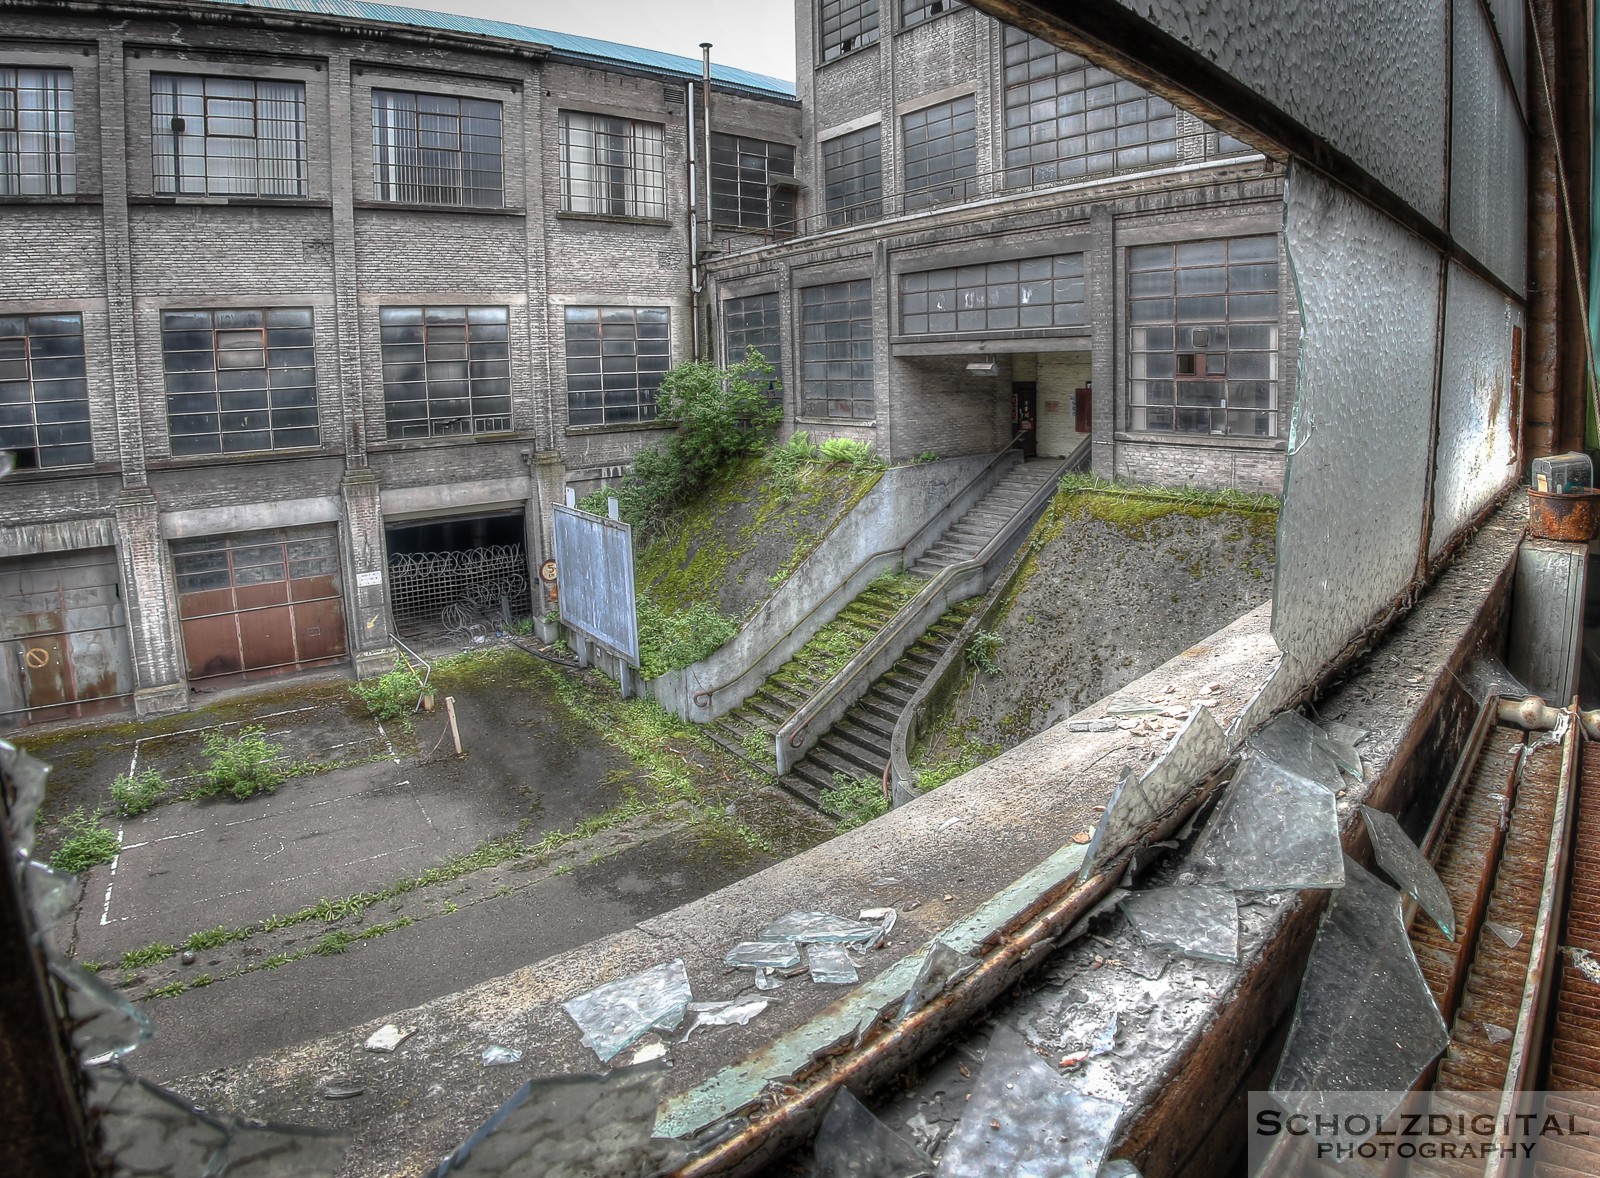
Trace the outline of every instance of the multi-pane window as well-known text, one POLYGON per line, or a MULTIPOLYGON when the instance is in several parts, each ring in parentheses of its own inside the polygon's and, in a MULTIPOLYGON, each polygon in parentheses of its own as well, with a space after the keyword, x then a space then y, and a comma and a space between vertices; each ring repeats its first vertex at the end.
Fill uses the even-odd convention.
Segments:
POLYGON ((186 75, 155 74, 151 75, 153 168, 155 192, 164 194, 287 197, 305 196, 307 190, 305 86, 300 82, 186 75))
POLYGON ((511 429, 509 310, 503 306, 432 306, 428 307, 382 307, 379 312, 381 353, 387 437, 397 439, 504 432, 511 429))
POLYGON ((966 7, 958 0, 901 0, 901 20, 903 29, 961 7, 966 7))
POLYGON ((656 416, 656 393, 669 366, 669 310, 665 307, 567 307, 565 314, 569 425, 574 427, 628 424, 653 420, 656 416))
POLYGON ((90 431, 82 320, 80 314, 39 314, 35 315, 0 315, 0 450, 16 452, 18 466, 44 468, 87 464, 93 461, 90 431))
POLYGON ((819 0, 819 41, 822 61, 826 62, 877 41, 879 33, 879 0, 819 0))
POLYGON ((0 196, 62 195, 75 193, 75 148, 73 78, 71 70, 23 68, 0 66, 0 196))
POLYGON ((942 333, 1078 327, 1086 324, 1083 254, 1073 253, 904 274, 900 281, 900 329, 903 334, 942 333))
POLYGON ((1142 431, 1277 437, 1279 275, 1276 237, 1269 235, 1130 248, 1127 269, 1130 335, 1129 428, 1142 431))
POLYGON ((1177 113, 1169 102, 1070 53, 1008 26, 1005 31, 1004 94, 1005 162, 1008 186, 1027 186, 1174 162, 1178 157, 1177 113))
POLYGON ((769 391, 776 393, 780 387, 782 346, 781 339, 780 299, 776 292, 725 300, 722 305, 727 361, 733 363, 743 360, 751 347, 756 349, 774 369, 769 382, 769 391))
POLYGON ((956 99, 907 114, 903 119, 904 206, 908 210, 939 202, 964 199, 969 195, 976 169, 975 97, 967 95, 956 99))
POLYGON ((373 134, 374 197, 381 201, 477 207, 500 207, 503 203, 502 105, 498 101, 425 93, 373 90, 373 134))
POLYGON ((873 375, 872 296, 870 278, 801 289, 802 415, 812 417, 871 419, 875 414, 873 375))
POLYGON ((662 218, 666 217, 664 143, 662 125, 602 115, 565 111, 560 114, 560 171, 563 209, 570 212, 637 217, 662 218))
POLYGON ((711 160, 712 202, 713 219, 717 224, 745 228, 782 231, 794 229, 794 187, 778 183, 779 178, 794 178, 795 148, 791 145, 713 132, 711 160))
POLYGON ((161 313, 168 424, 173 456, 261 451, 315 446, 319 443, 313 317, 311 308, 175 310, 161 313))
POLYGON ((837 225, 867 220, 878 216, 881 212, 882 184, 881 161, 881 126, 875 124, 864 128, 826 140, 822 145, 824 165, 825 202, 828 224, 837 225))

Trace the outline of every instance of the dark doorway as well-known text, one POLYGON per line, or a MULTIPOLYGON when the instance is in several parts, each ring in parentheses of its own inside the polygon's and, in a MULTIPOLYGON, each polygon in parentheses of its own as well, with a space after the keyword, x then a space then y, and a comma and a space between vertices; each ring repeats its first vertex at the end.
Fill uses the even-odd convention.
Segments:
POLYGON ((396 629, 404 638, 426 640, 491 633, 512 621, 529 615, 531 608, 527 562, 524 545, 524 511, 520 508, 503 511, 386 524, 391 608, 396 629))
POLYGON ((1022 436, 1019 446, 1024 459, 1036 458, 1038 451, 1037 428, 1037 384, 1033 382, 1013 382, 1012 387, 1012 439, 1022 436))

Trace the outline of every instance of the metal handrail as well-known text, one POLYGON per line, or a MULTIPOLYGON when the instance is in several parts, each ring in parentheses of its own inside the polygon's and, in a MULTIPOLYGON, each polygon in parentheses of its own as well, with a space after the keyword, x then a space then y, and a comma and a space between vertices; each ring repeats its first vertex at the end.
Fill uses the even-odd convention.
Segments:
POLYGON ((391 627, 391 637, 394 643, 410 658, 424 667, 424 675, 422 679, 418 698, 413 710, 413 715, 420 711, 423 700, 427 694, 429 681, 431 680, 431 664, 418 653, 407 645, 391 627))
MULTIPOLYGON (((942 568, 917 595, 903 607, 889 625, 878 631, 836 675, 797 709, 783 727, 792 728, 787 739, 790 748, 798 748, 816 715, 843 692, 862 672, 871 660, 903 632, 915 614, 925 607, 959 576, 975 569, 985 568, 1021 528, 1024 518, 1032 528, 1034 510, 1042 500, 1047 500, 1056 493, 1058 480, 1047 480, 974 557, 942 568)), ((1065 469, 1069 460, 1063 460, 1057 469, 1065 469)))
MULTIPOLYGON (((1020 433, 991 458, 980 471, 946 499, 926 523, 903 544, 879 550, 860 560, 841 581, 841 585, 847 583, 872 562, 897 553, 902 553, 914 545, 934 522, 974 485, 989 475, 997 464, 1009 454, 1024 438, 1020 433)), ((709 707, 714 696, 744 680, 793 634, 804 626, 829 600, 830 594, 815 605, 781 635, 740 674, 719 685, 696 692, 692 699, 697 707, 709 707)))

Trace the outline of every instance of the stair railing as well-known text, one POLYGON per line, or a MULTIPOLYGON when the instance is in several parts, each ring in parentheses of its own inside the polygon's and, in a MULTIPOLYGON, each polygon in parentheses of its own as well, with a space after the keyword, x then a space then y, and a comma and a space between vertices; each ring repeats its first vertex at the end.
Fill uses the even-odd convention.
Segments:
POLYGON ((774 736, 776 768, 780 777, 788 773, 820 738, 811 732, 818 723, 823 731, 829 730, 868 689, 877 678, 888 671, 951 605, 982 593, 1018 549, 1057 489, 1058 476, 1068 467, 1070 460, 1063 460, 1019 510, 974 557, 943 568, 845 666, 797 709, 774 736))
POLYGON ((1009 459, 1022 440, 1020 434, 994 455, 976 475, 948 497, 923 526, 904 544, 872 553, 857 564, 836 589, 825 596, 738 675, 718 685, 695 692, 692 700, 697 707, 709 709, 714 698, 747 687, 734 706, 755 692, 776 667, 769 665, 769 660, 797 634, 805 634, 807 640, 830 621, 880 573, 909 567, 955 521, 946 517, 965 497, 982 487, 972 498, 975 503, 989 490, 987 481, 998 466, 1009 459), (937 527, 931 539, 927 534, 937 527))

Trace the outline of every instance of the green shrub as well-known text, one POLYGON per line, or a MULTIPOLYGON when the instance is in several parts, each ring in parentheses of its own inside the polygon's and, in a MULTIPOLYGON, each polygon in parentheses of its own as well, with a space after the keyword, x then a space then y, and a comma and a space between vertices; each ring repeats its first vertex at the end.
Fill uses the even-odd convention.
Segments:
POLYGON ((652 679, 703 659, 729 641, 737 632, 737 626, 708 603, 699 602, 676 614, 668 615, 649 596, 641 594, 638 599, 641 676, 646 679, 652 679))
POLYGON ((811 441, 807 431, 796 431, 787 443, 770 446, 765 455, 765 462, 775 481, 786 490, 793 490, 797 486, 801 472, 809 464, 816 462, 819 457, 819 448, 811 441))
POLYGON ((873 457, 872 446, 865 441, 848 438, 831 438, 823 441, 820 447, 820 459, 828 464, 841 465, 860 466, 871 461, 873 457))
POLYGON ((115 858, 120 849, 120 843, 115 833, 101 825, 98 810, 91 814, 80 806, 61 818, 60 825, 68 834, 52 856, 49 866, 58 871, 76 874, 115 858))
POLYGON ((945 758, 916 769, 916 784, 921 792, 928 792, 963 774, 969 772, 1000 753, 1000 747, 969 739, 961 741, 945 758))
POLYGON ((119 774, 112 783, 111 794, 119 813, 125 817, 129 817, 144 813, 156 805, 160 796, 170 788, 160 771, 154 769, 135 774, 119 774))
POLYGON ((884 794, 881 781, 870 777, 848 777, 838 773, 834 775, 835 787, 821 791, 821 800, 825 809, 836 816, 838 829, 841 833, 860 826, 886 813, 890 807, 884 794))
POLYGON ((994 657, 1000 646, 1004 645, 1004 637, 993 631, 978 629, 969 641, 965 654, 968 663, 979 671, 992 676, 1000 674, 1000 669, 994 657))
POLYGON ((936 451, 928 450, 919 454, 916 461, 920 464, 925 464, 934 462, 939 460, 940 456, 936 451))
POLYGON ((203 748, 210 761, 202 774, 202 785, 195 791, 201 796, 212 796, 226 791, 241 801, 262 792, 272 793, 288 775, 278 758, 282 746, 267 740, 264 729, 258 726, 242 728, 234 737, 215 731, 205 737, 203 748))
POLYGON ((363 702, 378 721, 408 720, 422 692, 422 684, 415 672, 404 659, 396 657, 393 670, 380 676, 352 684, 349 689, 354 696, 363 702))

